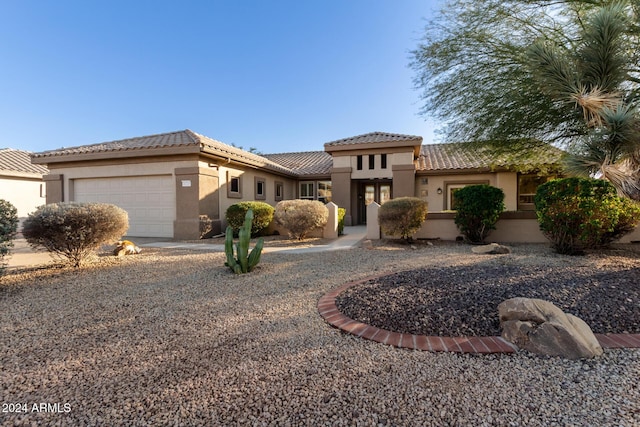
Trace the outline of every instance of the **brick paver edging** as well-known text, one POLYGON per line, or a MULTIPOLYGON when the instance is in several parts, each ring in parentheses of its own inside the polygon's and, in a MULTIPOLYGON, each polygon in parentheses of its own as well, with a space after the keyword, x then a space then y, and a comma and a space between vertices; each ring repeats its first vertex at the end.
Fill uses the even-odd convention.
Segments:
MULTIPOLYGON (((332 290, 320 298, 317 305, 320 315, 331 325, 345 332, 384 344, 409 349, 439 352, 474 353, 512 353, 517 351, 517 347, 498 336, 486 337, 450 337, 430 336, 399 333, 382 329, 351 319, 340 312, 336 305, 335 299, 347 289, 353 286, 384 275, 382 274, 351 282, 332 290)), ((622 348, 640 348, 640 334, 594 334, 604 349, 622 348)))

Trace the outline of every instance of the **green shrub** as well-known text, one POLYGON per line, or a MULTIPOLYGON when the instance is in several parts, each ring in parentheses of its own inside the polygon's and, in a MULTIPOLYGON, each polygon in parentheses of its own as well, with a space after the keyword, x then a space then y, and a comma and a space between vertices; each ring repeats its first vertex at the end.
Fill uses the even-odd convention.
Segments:
POLYGON ((346 209, 344 208, 338 208, 338 234, 339 236, 344 235, 344 229, 345 223, 344 225, 344 220, 346 213, 346 209))
POLYGON ((581 254, 586 249, 598 248, 608 244, 634 229, 640 220, 640 209, 636 203, 618 196, 615 189, 608 181, 582 178, 566 178, 547 182, 538 188, 535 198, 536 213, 541 230, 551 242, 554 249, 560 254, 581 254))
POLYGON ((117 241, 125 234, 128 228, 128 215, 126 211, 114 205, 102 203, 60 203, 44 205, 40 207, 26 219, 23 225, 23 234, 28 243, 35 247, 43 247, 53 254, 65 258, 75 267, 80 267, 89 256, 93 255, 101 245, 117 241))
POLYGON ((604 233, 599 245, 600 246, 606 246, 627 234, 635 230, 640 221, 640 203, 636 201, 623 197, 619 199, 620 204, 618 220, 612 232, 604 233))
POLYGON ((484 184, 467 186, 454 191, 456 216, 455 214, 454 222, 467 241, 474 243, 482 243, 489 234, 491 230, 494 230, 500 214, 505 209, 504 202, 504 193, 501 189, 488 185, 484 184))
POLYGON ((427 216, 428 211, 427 204, 424 200, 413 197, 400 197, 387 201, 381 205, 378 212, 378 218, 381 229, 385 234, 393 236, 399 236, 403 239, 408 239, 420 229, 427 216))
POLYGON ((225 215, 228 226, 232 227, 234 235, 238 235, 238 231, 243 227, 247 210, 253 210, 253 219, 251 229, 251 235, 254 236, 258 235, 267 228, 273 219, 274 212, 274 208, 270 205, 268 203, 256 201, 249 201, 245 202, 241 202, 231 205, 227 210, 225 215))
POLYGON ((274 218, 277 223, 286 229, 291 237, 301 240, 305 238, 307 234, 317 228, 325 226, 328 220, 328 210, 322 202, 307 200, 285 200, 280 202, 275 206, 274 218))
POLYGON ((10 202, 0 199, 0 275, 4 273, 6 264, 3 258, 8 255, 12 246, 13 248, 13 240, 15 237, 17 230, 18 223, 17 210, 10 202))

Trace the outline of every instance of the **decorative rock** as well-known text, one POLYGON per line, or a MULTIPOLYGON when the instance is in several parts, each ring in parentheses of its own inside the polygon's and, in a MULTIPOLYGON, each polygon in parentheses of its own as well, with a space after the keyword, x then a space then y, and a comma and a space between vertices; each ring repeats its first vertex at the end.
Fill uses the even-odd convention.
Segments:
POLYGON ((510 249, 508 247, 495 243, 491 243, 491 244, 472 247, 472 252, 478 254, 506 254, 510 253, 510 249))
POLYGON ((369 239, 365 240, 364 239, 361 243, 361 247, 367 249, 373 249, 373 244, 371 240, 369 239))
POLYGON ((501 303, 498 307, 499 315, 503 338, 519 347, 534 353, 546 355, 561 356, 569 359, 592 358, 603 354, 603 350, 590 328, 586 323, 577 317, 566 313, 550 302, 538 299, 520 298, 512 298, 501 303))
POLYGON ((132 242, 127 240, 118 241, 115 248, 113 252, 114 255, 119 257, 119 256, 139 254, 142 250, 132 242))

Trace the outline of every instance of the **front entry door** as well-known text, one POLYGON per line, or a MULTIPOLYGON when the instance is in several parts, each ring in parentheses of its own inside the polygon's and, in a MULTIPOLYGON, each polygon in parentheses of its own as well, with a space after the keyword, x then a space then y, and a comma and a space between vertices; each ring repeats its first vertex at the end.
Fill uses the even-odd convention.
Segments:
POLYGON ((374 201, 380 204, 382 204, 391 198, 391 182, 385 182, 363 182, 359 185, 358 196, 358 224, 366 224, 366 209, 368 205, 374 201))

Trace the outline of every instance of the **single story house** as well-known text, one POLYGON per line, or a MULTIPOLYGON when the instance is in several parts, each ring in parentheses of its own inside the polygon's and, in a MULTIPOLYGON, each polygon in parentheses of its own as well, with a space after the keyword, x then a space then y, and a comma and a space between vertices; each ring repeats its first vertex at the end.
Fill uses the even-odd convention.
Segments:
MULTIPOLYGON (((477 149, 471 150, 460 144, 423 144, 420 136, 375 132, 325 143, 323 151, 300 152, 259 155, 223 143, 188 130, 34 153, 30 158, 35 165, 47 165, 47 202, 72 201, 96 201, 116 204, 128 211, 130 223, 129 236, 195 239, 200 236, 200 224, 205 219, 213 222, 215 232, 223 231, 225 212, 229 206, 242 200, 259 200, 274 205, 280 200, 297 198, 332 202, 346 209, 345 225, 366 224, 366 206, 374 201, 380 204, 393 197, 414 196, 424 198, 429 204, 428 224, 432 219, 453 223, 451 211, 455 204, 453 190, 471 184, 486 183, 502 188, 506 194, 505 205, 513 219, 527 221, 537 231, 532 199, 537 186, 557 173, 561 154, 559 150, 543 150, 522 158, 512 155, 507 158, 493 157, 477 149), (526 163, 533 157, 536 165, 526 163)), ((418 237, 454 238, 450 228, 424 226, 418 237)), ((515 241, 533 238, 525 234, 515 241)), ((538 231, 535 240, 544 239, 538 231)))
POLYGON ((4 148, 0 150, 0 198, 9 202, 16 207, 18 216, 21 222, 23 220, 39 206, 46 203, 46 194, 43 176, 48 174, 48 170, 45 165, 33 164, 30 157, 31 152, 9 148, 4 148))

